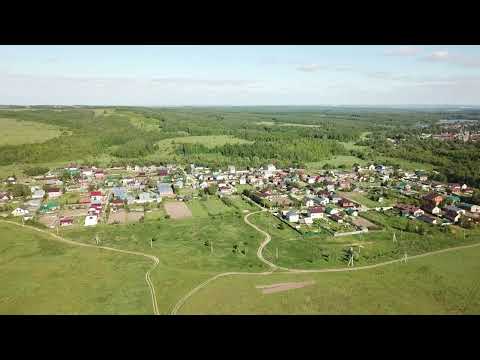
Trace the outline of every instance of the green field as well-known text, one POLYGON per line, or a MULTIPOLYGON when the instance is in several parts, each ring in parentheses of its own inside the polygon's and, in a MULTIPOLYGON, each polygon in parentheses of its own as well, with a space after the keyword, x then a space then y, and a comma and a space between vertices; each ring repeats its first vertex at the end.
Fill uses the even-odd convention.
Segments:
POLYGON ((395 202, 388 199, 384 199, 384 201, 380 203, 381 202, 374 201, 370 199, 364 194, 356 192, 339 192, 337 193, 341 196, 345 196, 345 197, 366 207, 372 208, 381 207, 385 207, 390 206, 395 202))
POLYGON ((61 132, 57 126, 41 124, 37 122, 23 121, 15 120, 17 119, 0 118, 0 126, 2 134, 0 138, 0 145, 13 145, 37 143, 45 141, 59 136, 61 132))
POLYGON ((217 146, 221 146, 226 144, 230 144, 251 143, 245 140, 225 135, 219 135, 217 136, 213 135, 211 136, 192 136, 176 137, 163 140, 157 143, 159 147, 159 151, 163 151, 172 152, 177 145, 182 144, 200 144, 210 148, 217 146))
POLYGON ((375 158, 375 162, 380 163, 391 163, 392 165, 396 165, 403 169, 404 170, 414 171, 415 170, 426 170, 431 171, 434 167, 432 164, 416 162, 399 158, 395 158, 382 156, 376 156, 375 158))
POLYGON ((0 314, 152 314, 152 306, 149 291, 144 279, 144 274, 151 265, 150 261, 139 257, 86 248, 77 247, 57 242, 48 236, 29 229, 0 222, 0 252, 1 256, 0 267, 0 314))
POLYGON ((347 155, 339 155, 329 159, 316 162, 311 162, 306 164, 308 170, 322 169, 325 164, 329 164, 329 169, 334 169, 340 166, 344 166, 347 168, 351 168, 356 163, 363 165, 367 164, 367 161, 361 159, 355 156, 347 155))
POLYGON ((62 229, 61 235, 73 240, 95 244, 95 234, 98 234, 102 245, 123 249, 140 251, 156 255, 160 260, 159 266, 152 272, 151 276, 157 290, 158 303, 161 314, 166 314, 170 312, 176 301, 197 284, 218 272, 227 271, 262 271, 266 267, 256 258, 256 251, 260 242, 263 238, 259 233, 243 222, 243 216, 231 213, 216 217, 209 216, 200 218, 194 217, 180 221, 173 221, 169 219, 160 218, 156 220, 148 219, 143 223, 124 225, 99 225, 93 228, 62 229), (156 239, 150 249, 150 241, 152 237, 156 239), (233 245, 238 247, 238 251, 233 252, 233 245))
POLYGON ((79 202, 81 195, 79 192, 70 192, 63 194, 59 199, 59 201, 60 205, 71 204, 76 204, 79 202))
POLYGON ((202 199, 194 199, 186 203, 192 212, 193 217, 201 217, 215 216, 219 215, 232 213, 236 211, 249 210, 254 209, 251 205, 243 200, 238 196, 231 197, 232 202, 232 206, 229 206, 222 202, 223 201, 216 196, 209 195, 208 198, 202 199))
MULTIPOLYGON (((222 146, 226 144, 246 144, 251 142, 246 140, 226 135, 212 135, 210 136, 185 136, 168 138, 157 142, 158 150, 148 155, 146 158, 150 160, 159 161, 181 161, 181 157, 175 154, 176 147, 181 144, 200 144, 210 148, 217 146, 222 146)), ((217 154, 203 154, 204 158, 214 160, 221 158, 221 156, 217 154)))
POLYGON ((216 280, 190 298, 179 311, 180 314, 476 314, 480 314, 480 264, 478 260, 480 253, 480 246, 411 260, 406 263, 397 263, 379 268, 340 273, 282 274, 267 276, 231 276, 216 280), (300 281, 314 281, 313 285, 302 288, 264 295, 255 286, 300 281))
POLYGON ((162 204, 159 208, 155 208, 150 211, 145 212, 145 221, 150 221, 150 220, 154 221, 157 220, 162 219, 166 216, 166 212, 163 207, 163 205, 162 204))

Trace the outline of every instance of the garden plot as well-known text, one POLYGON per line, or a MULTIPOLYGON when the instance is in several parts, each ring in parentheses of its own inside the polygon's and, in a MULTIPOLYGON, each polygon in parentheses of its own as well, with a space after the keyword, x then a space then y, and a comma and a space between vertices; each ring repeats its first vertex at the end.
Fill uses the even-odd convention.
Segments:
POLYGON ((144 212, 138 212, 134 211, 128 212, 123 209, 122 209, 115 211, 116 212, 111 211, 108 219, 108 224, 117 224, 134 223, 139 222, 142 217, 144 216, 144 212))
POLYGON ((169 202, 164 205, 166 213, 173 219, 180 219, 192 217, 192 213, 188 207, 182 202, 169 202))
POLYGON ((356 217, 356 218, 352 220, 352 223, 357 226, 361 227, 365 227, 369 230, 377 230, 381 228, 381 227, 371 222, 364 218, 360 217, 356 217))
POLYGON ((39 222, 43 224, 48 227, 52 228, 56 226, 57 224, 57 215, 55 214, 47 214, 45 215, 41 215, 39 218, 39 222))

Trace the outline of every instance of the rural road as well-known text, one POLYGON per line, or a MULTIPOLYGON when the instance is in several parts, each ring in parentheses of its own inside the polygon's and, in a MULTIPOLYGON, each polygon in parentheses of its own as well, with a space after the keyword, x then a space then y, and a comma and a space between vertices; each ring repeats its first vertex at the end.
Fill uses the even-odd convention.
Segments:
POLYGON ((25 227, 38 232, 46 234, 52 237, 56 240, 70 245, 86 247, 97 249, 103 249, 109 251, 145 257, 153 261, 153 265, 145 274, 145 280, 149 288, 151 296, 153 311, 155 315, 159 315, 158 305, 154 286, 152 280, 151 282, 150 274, 157 266, 159 263, 159 259, 155 256, 144 253, 113 248, 104 246, 100 246, 83 243, 81 243, 66 239, 60 236, 45 230, 26 225, 23 225, 13 221, 3 220, 1 221, 7 223, 21 227, 25 227))
MULTIPOLYGON (((388 261, 376 264, 357 267, 337 268, 315 269, 297 269, 280 267, 263 258, 263 250, 271 240, 270 234, 260 229, 249 221, 248 218, 251 215, 266 211, 264 210, 247 214, 244 218, 245 222, 256 230, 265 235, 265 239, 260 245, 257 252, 257 256, 259 260, 268 265, 271 269, 270 271, 260 273, 238 272, 228 272, 219 274, 212 277, 203 282, 189 292, 176 303, 171 312, 171 315, 176 315, 181 307, 183 306, 188 299, 201 289, 205 287, 210 283, 219 278, 227 276, 240 275, 269 275, 273 274, 275 270, 285 270, 281 274, 321 273, 342 272, 364 270, 380 267, 404 261, 402 258, 388 261)), ((415 259, 452 251, 480 246, 480 243, 474 243, 476 244, 466 245, 443 249, 425 253, 408 257, 408 260, 415 259)))

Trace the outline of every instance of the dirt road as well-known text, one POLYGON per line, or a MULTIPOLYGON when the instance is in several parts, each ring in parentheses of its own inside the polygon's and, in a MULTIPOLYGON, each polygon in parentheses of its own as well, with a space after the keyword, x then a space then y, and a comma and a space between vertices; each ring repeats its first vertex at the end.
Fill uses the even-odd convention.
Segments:
POLYGON ((42 233, 46 234, 52 237, 57 241, 65 243, 71 245, 105 250, 110 251, 126 254, 141 256, 149 259, 153 261, 153 265, 145 274, 145 280, 149 288, 151 296, 153 311, 155 315, 159 315, 159 313, 155 289, 150 277, 150 273, 155 269, 159 262, 159 259, 155 256, 144 253, 113 248, 104 246, 100 246, 77 242, 70 240, 64 238, 51 232, 30 226, 21 224, 13 221, 1 220, 3 222, 18 226, 23 227, 42 233))
MULTIPOLYGON (((343 272, 350 271, 356 271, 370 269, 384 266, 403 261, 405 260, 402 258, 376 264, 357 267, 317 269, 297 269, 280 267, 263 258, 263 250, 271 240, 270 234, 260 229, 255 225, 248 221, 248 216, 265 211, 261 210, 247 215, 243 218, 245 222, 261 233, 265 235, 265 239, 260 245, 257 252, 257 256, 259 260, 268 265, 271 269, 271 271, 261 273, 233 272, 222 273, 208 279, 193 289, 178 301, 173 308, 171 312, 172 315, 176 315, 181 307, 190 297, 213 281, 221 277, 239 275, 271 275, 277 270, 285 270, 277 273, 290 274, 313 273, 343 272)), ((419 258, 462 249, 480 246, 480 242, 475 244, 467 245, 444 249, 408 257, 407 261, 419 258)))

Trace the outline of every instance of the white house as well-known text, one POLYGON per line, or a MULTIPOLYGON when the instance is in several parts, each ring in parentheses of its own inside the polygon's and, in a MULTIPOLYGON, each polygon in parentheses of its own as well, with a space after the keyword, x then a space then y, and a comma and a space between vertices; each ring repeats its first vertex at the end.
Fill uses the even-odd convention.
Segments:
POLYGON ((101 204, 103 200, 103 196, 101 192, 99 191, 93 191, 91 192, 90 193, 90 200, 92 204, 101 204))
POLYGON ((86 169, 82 171, 82 176, 87 177, 92 177, 93 175, 93 171, 90 169, 86 169))
POLYGON ((36 190, 32 191, 32 199, 42 199, 44 197, 45 193, 46 192, 42 189, 34 189, 36 190))
POLYGON ((307 199, 305 202, 305 206, 308 207, 312 207, 314 206, 314 202, 313 199, 307 199))
POLYGON ((85 226, 93 226, 97 225, 98 221, 98 217, 95 215, 88 215, 90 216, 86 216, 85 221, 85 226))
POLYGON ((57 188, 51 188, 47 191, 49 199, 50 198, 54 198, 59 197, 63 194, 62 193, 61 189, 57 188))
POLYGON ((336 196, 332 196, 331 202, 335 204, 337 204, 340 200, 341 202, 342 198, 338 196, 334 195, 336 196))
POLYGON ((480 206, 478 205, 471 205, 470 210, 470 212, 475 213, 480 213, 480 206))
POLYGON ((29 214, 29 211, 21 208, 17 208, 10 213, 14 216, 24 216, 29 214))
POLYGON ((23 216, 23 220, 28 221, 28 220, 32 220, 33 219, 33 215, 31 214, 27 214, 23 216))
POLYGON ((319 207, 314 207, 316 208, 309 209, 308 213, 311 218, 314 219, 319 219, 324 217, 324 213, 325 211, 324 209, 319 207))
POLYGON ((272 172, 276 170, 276 167, 272 164, 270 164, 266 166, 266 169, 268 172, 272 172))
POLYGON ((339 210, 335 208, 327 208, 326 211, 328 214, 333 215, 334 215, 339 213, 339 210))
POLYGON ((239 180, 239 184, 241 185, 245 185, 246 183, 246 179, 243 175, 239 180))
POLYGON ((310 217, 306 217, 303 219, 306 225, 310 225, 313 224, 313 219, 310 217))
POLYGON ((235 174, 236 172, 235 166, 228 166, 228 172, 231 174, 235 174))
POLYGON ((321 196, 323 197, 317 198, 316 202, 321 205, 325 205, 329 204, 330 201, 331 200, 327 197, 321 196))
POLYGON ((294 222, 295 223, 299 222, 299 217, 298 213, 297 213, 293 211, 288 211, 286 215, 286 219, 290 222, 294 222))

